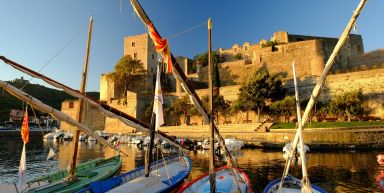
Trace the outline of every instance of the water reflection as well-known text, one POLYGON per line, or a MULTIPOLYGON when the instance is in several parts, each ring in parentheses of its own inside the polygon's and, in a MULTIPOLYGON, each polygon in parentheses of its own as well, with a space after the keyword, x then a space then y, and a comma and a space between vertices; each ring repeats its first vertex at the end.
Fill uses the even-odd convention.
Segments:
MULTIPOLYGON (((376 155, 384 152, 374 151, 370 151, 354 152, 346 151, 344 152, 312 152, 308 153, 308 172, 310 177, 311 183, 318 185, 329 192, 381 192, 376 183, 376 179, 384 170, 384 166, 377 163, 376 155)), ((252 182, 253 188, 255 192, 261 192, 266 185, 272 180, 281 177, 284 167, 285 161, 283 158, 282 151, 266 151, 258 149, 246 149, 237 153, 235 157, 240 167, 247 172, 252 182)), ((27 146, 27 177, 30 178, 43 174, 47 168, 53 168, 49 171, 66 168, 72 155, 72 142, 56 143, 44 143, 39 139, 31 139, 27 146), (53 148, 58 154, 58 160, 45 160, 50 148, 53 148)), ((17 139, 9 139, 5 140, 0 140, 0 183, 10 183, 18 181, 17 174, 18 167, 22 146, 21 140, 17 139)), ((79 162, 82 162, 99 157, 111 157, 115 155, 115 152, 97 143, 80 143, 79 156, 79 162)), ((144 164, 144 151, 130 145, 122 144, 121 147, 128 153, 128 157, 123 157, 122 172, 131 170, 144 164)), ((208 153, 203 151, 189 153, 193 164, 192 174, 188 177, 191 180, 208 171, 208 153)), ((301 166, 293 166, 289 173, 300 178, 301 176, 301 166)), ((222 162, 217 165, 218 167, 224 163, 222 162)))

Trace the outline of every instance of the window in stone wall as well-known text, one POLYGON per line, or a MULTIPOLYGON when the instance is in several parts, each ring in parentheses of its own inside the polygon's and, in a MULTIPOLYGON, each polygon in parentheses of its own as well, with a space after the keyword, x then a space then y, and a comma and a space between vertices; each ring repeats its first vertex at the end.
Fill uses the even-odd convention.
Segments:
POLYGON ((74 102, 69 102, 69 108, 74 108, 74 102))
POLYGON ((135 47, 135 42, 132 42, 131 45, 133 47, 135 47))
POLYGON ((357 45, 357 47, 356 48, 358 52, 361 52, 362 50, 361 45, 357 45))
POLYGON ((247 51, 248 50, 248 46, 244 46, 244 50, 247 51))
POLYGON ((233 48, 233 50, 236 54, 237 51, 237 48, 233 48))
POLYGON ((156 59, 155 58, 154 54, 152 54, 152 60, 156 59))
POLYGON ((137 53, 134 53, 134 57, 136 60, 137 56, 137 53))

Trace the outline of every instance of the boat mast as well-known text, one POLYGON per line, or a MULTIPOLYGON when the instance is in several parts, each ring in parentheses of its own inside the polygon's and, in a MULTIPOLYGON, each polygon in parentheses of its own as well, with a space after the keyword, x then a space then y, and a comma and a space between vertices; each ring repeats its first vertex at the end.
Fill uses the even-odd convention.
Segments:
MULTIPOLYGON (((148 177, 150 172, 150 163, 152 162, 153 158, 152 159, 153 155, 152 155, 154 144, 155 132, 155 122, 156 116, 159 116, 152 111, 150 123, 149 129, 150 131, 150 139, 149 146, 145 155, 145 177, 148 177)), ((156 77, 156 85, 161 83, 158 83, 156 77)), ((155 99, 153 102, 153 106, 155 106, 155 99)), ((155 91, 154 97, 156 98, 156 90, 155 91)), ((155 75, 158 76, 160 76, 160 74, 155 75)), ((161 69, 161 66, 160 67, 156 67, 161 69)), ((155 87, 154 89, 157 89, 155 85, 155 87)), ((158 73, 158 70, 155 71, 158 73)), ((161 65, 161 63, 160 64, 157 65, 161 65)))
POLYGON ((212 57, 211 53, 212 47, 212 32, 211 34, 212 22, 210 17, 208 20, 208 75, 209 95, 209 123, 210 127, 209 131, 210 133, 210 138, 209 143, 210 141, 209 162, 209 169, 210 177, 209 175, 210 185, 210 192, 216 192, 215 180, 215 176, 214 167, 215 169, 214 162, 215 156, 214 151, 215 153, 214 146, 214 125, 213 120, 214 122, 213 109, 213 92, 212 73, 213 69, 212 64, 212 57))
MULTIPOLYGON (((89 56, 90 47, 92 31, 93 23, 93 18, 91 15, 90 19, 88 36, 86 50, 85 58, 83 67, 82 80, 81 79, 80 93, 84 94, 85 96, 85 89, 87 78, 87 72, 88 68, 89 56)), ((72 160, 69 171, 68 179, 73 179, 76 166, 78 151, 78 143, 79 139, 80 131, 77 127, 73 139, 73 149, 74 147, 73 153, 72 160)), ((83 118, 82 116, 83 112, 84 101, 81 97, 79 100, 79 110, 77 116, 77 120, 80 124, 81 123, 83 118)))
MULTIPOLYGON (((170 51, 169 53, 171 60, 173 69, 172 72, 175 78, 180 81, 182 87, 185 91, 190 97, 192 103, 203 117, 205 123, 209 122, 209 117, 208 113, 202 104, 202 103, 196 92, 189 81, 188 81, 186 76, 174 57, 170 51)), ((149 28, 153 28, 154 33, 160 38, 161 38, 160 34, 157 31, 152 22, 141 6, 139 2, 136 0, 130 0, 132 6, 134 10, 145 25, 149 28)), ((228 165, 237 165, 236 163, 230 154, 227 148, 226 148, 224 140, 219 131, 217 127, 214 124, 214 129, 218 137, 220 145, 222 146, 225 151, 225 154, 229 161, 228 165)), ((164 57, 164 53, 160 53, 163 55, 164 57)))

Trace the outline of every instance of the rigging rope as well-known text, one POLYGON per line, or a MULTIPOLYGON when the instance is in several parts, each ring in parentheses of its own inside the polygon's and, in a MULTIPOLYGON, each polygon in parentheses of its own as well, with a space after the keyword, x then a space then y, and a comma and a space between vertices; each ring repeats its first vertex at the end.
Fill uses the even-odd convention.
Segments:
MULTIPOLYGON (((84 27, 82 28, 62 47, 44 64, 37 72, 39 72, 39 73, 49 64, 66 48, 71 44, 84 29, 84 27)), ((20 90, 24 90, 22 89, 27 85, 27 81, 20 89, 20 90)), ((31 77, 29 81, 30 82, 35 78, 33 77, 31 77)))
POLYGON ((183 31, 177 33, 168 37, 167 38, 167 39, 171 39, 181 35, 188 32, 198 28, 208 23, 206 22, 208 21, 205 21, 199 24, 189 28, 183 31))
POLYGON ((160 151, 162 158, 163 164, 166 171, 167 177, 170 184, 172 184, 171 178, 170 178, 167 165, 165 160, 163 159, 165 159, 162 151, 160 149, 160 151))

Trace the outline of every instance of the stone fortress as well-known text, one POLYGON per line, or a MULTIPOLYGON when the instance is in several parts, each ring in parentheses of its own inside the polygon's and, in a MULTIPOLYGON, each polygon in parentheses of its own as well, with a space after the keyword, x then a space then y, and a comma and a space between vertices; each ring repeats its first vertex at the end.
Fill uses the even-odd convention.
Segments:
MULTIPOLYGON (((229 49, 218 48, 217 53, 227 61, 219 64, 220 77, 223 85, 219 90, 225 99, 232 101, 236 100, 240 84, 255 72, 259 67, 265 67, 272 73, 279 73, 283 76, 285 86, 289 92, 293 92, 291 63, 295 62, 299 83, 301 99, 308 98, 319 76, 323 70, 326 62, 337 42, 337 38, 320 37, 290 34, 284 31, 274 32, 269 41, 263 39, 257 45, 246 42, 241 45, 235 44, 229 49)), ((361 35, 351 34, 349 38, 340 52, 324 87, 320 100, 329 100, 331 96, 354 90, 361 89, 368 98, 368 103, 373 110, 371 115, 383 117, 382 106, 384 99, 383 93, 384 89, 384 49, 377 50, 365 53, 361 35)), ((129 90, 127 94, 127 106, 121 103, 122 91, 113 80, 108 79, 107 74, 100 75, 100 100, 133 116, 142 119, 145 109, 153 100, 152 86, 155 78, 157 60, 157 54, 154 46, 148 34, 124 37, 124 54, 141 61, 147 74, 145 80, 140 83, 141 85, 129 90)), ((191 70, 192 63, 190 59, 183 57, 177 57, 178 62, 191 82, 206 83, 207 67, 196 65, 195 70, 191 70)), ((117 120, 106 118, 98 120, 96 130, 104 129, 108 132, 131 132, 133 128, 128 128, 117 120)), ((185 95, 180 84, 169 74, 170 88, 172 92, 164 93, 165 102, 170 101, 185 95)), ((65 101, 62 105, 62 110, 75 114, 77 107, 69 108, 71 101, 65 101)), ((197 93, 201 96, 208 94, 206 89, 198 89, 197 93)), ((192 119, 191 123, 201 125, 201 121, 192 119)), ((232 123, 242 123, 238 120, 231 120, 232 123)))

